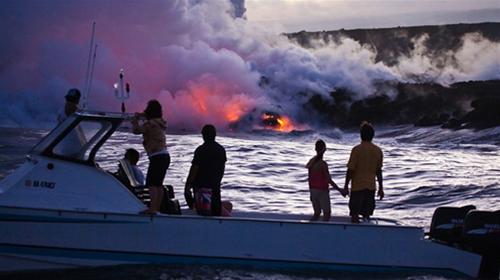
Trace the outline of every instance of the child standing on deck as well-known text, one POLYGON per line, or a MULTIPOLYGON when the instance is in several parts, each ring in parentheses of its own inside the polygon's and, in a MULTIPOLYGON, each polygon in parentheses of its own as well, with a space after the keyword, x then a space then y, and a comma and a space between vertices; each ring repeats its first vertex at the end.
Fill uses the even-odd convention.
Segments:
POLYGON ((345 197, 346 195, 345 191, 339 188, 335 182, 331 178, 327 164, 323 159, 323 155, 326 150, 326 143, 322 140, 318 140, 315 144, 316 156, 310 159, 306 166, 308 170, 308 178, 310 193, 310 199, 312 203, 314 214, 310 220, 314 221, 318 220, 322 210, 323 212, 323 221, 330 221, 331 209, 329 191, 329 185, 331 185, 345 197))

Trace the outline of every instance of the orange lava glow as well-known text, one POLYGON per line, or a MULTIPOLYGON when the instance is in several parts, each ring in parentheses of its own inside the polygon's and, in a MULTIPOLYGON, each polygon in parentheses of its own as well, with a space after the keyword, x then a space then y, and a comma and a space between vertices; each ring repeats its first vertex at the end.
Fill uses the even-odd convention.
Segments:
POLYGON ((295 129, 295 126, 291 120, 291 119, 285 116, 268 114, 269 113, 265 113, 262 115, 262 119, 265 123, 269 124, 264 127, 267 129, 271 129, 276 131, 285 132, 289 132, 295 129))
POLYGON ((190 107, 201 117, 207 121, 226 123, 230 123, 238 121, 245 114, 246 114, 253 103, 248 97, 242 94, 234 94, 236 90, 219 81, 213 81, 213 80, 208 83, 191 84, 189 90, 191 97, 190 102, 190 107))
POLYGON ((225 119, 230 122, 234 122, 238 121, 245 112, 245 107, 242 103, 234 102, 233 103, 227 104, 225 107, 225 119))

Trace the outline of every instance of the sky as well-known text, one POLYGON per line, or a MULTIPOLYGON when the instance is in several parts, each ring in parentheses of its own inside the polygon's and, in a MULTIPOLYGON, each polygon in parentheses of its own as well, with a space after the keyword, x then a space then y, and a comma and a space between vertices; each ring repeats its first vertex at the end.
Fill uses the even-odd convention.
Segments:
POLYGON ((245 4, 247 10, 246 14, 249 21, 261 22, 275 27, 283 32, 297 32, 302 30, 313 31, 362 28, 371 28, 424 25, 482 22, 489 21, 500 22, 500 0, 494 0, 246 0, 245 4))
MULTIPOLYGON (((483 14, 489 9, 498 17, 498 10, 493 9, 499 1, 417 1, 371 1, 356 2, 350 1, 200 0, 49 0, 1 0, 0 6, 0 125, 39 126, 41 122, 53 125, 58 111, 62 108, 66 91, 74 87, 83 89, 88 60, 92 21, 96 23, 95 43, 98 47, 88 109, 118 111, 121 105, 114 97, 113 84, 117 82, 120 69, 125 70, 125 81, 131 84, 131 97, 126 102, 127 112, 142 111, 149 99, 158 99, 164 106, 164 114, 170 125, 197 130, 207 121, 222 127, 263 111, 274 111, 287 115, 294 121, 311 116, 302 107, 314 93, 328 98, 331 91, 342 87, 356 93, 355 100, 375 93, 375 84, 381 81, 395 81, 412 82, 412 77, 425 75, 444 85, 459 81, 500 79, 499 43, 490 41, 479 34, 468 34, 462 38, 463 46, 448 54, 446 59, 454 62, 443 67, 426 55, 425 42, 428 38, 410 38, 416 42, 415 52, 399 58, 399 63, 390 66, 375 61, 376 51, 346 37, 334 42, 316 42, 315 48, 304 48, 280 35, 284 31, 323 29, 409 25, 418 18, 425 19, 437 15, 442 19, 459 14, 483 14)), ((415 24, 431 24, 429 20, 415 24)), ((459 18, 454 22, 465 22, 459 18)))

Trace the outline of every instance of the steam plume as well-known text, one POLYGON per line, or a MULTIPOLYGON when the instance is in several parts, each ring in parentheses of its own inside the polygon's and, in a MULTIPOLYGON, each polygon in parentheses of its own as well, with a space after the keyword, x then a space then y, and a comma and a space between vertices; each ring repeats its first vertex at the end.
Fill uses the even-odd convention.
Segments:
POLYGON ((443 69, 436 66, 431 59, 420 53, 418 48, 409 57, 402 57, 397 65, 391 67, 375 61, 376 51, 348 38, 332 43, 316 42, 314 48, 306 49, 290 41, 271 28, 253 24, 244 19, 244 2, 240 0, 227 1, 153 0, 140 1, 56 0, 50 1, 23 0, 2 2, 0 33, 5 41, 0 46, 0 119, 4 125, 37 126, 41 123, 53 123, 57 112, 62 106, 66 89, 83 86, 91 23, 97 21, 96 39, 99 47, 92 91, 89 102, 90 109, 119 111, 120 106, 112 94, 112 84, 116 82, 120 68, 125 68, 125 79, 132 84, 132 97, 127 102, 128 111, 141 111, 149 99, 156 98, 162 102, 169 125, 197 129, 207 121, 223 126, 256 108, 267 108, 279 105, 292 119, 311 92, 325 94, 338 87, 348 88, 362 96, 373 94, 375 81, 411 81, 414 76, 430 75, 445 84, 462 80, 499 78, 498 44, 487 40, 476 34, 471 34, 463 38, 463 47, 447 56, 454 62, 443 69))

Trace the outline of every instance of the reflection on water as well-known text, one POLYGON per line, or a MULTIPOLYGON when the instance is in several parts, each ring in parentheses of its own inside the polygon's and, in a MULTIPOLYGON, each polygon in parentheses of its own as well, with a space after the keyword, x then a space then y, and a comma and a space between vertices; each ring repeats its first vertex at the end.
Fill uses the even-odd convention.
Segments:
MULTIPOLYGON (((464 131, 451 132, 433 128, 417 129, 410 127, 390 127, 382 129, 375 141, 384 151, 384 182, 386 197, 377 203, 376 216, 399 219, 407 224, 428 227, 435 208, 442 205, 457 206, 472 204, 482 210, 500 210, 500 154, 499 149, 500 129, 496 128, 480 132, 464 131)), ((343 133, 339 131, 311 132, 285 134, 261 132, 243 134, 233 133, 218 137, 218 141, 226 148, 228 160, 223 181, 222 197, 231 199, 236 210, 304 214, 312 213, 308 194, 306 162, 314 153, 314 143, 319 137, 326 141, 328 149, 325 155, 333 179, 339 186, 343 186, 347 162, 351 148, 359 142, 357 133, 343 133)), ((311 275, 300 276, 258 271, 200 267, 187 269, 157 266, 126 268, 136 274, 136 279, 202 279, 196 275, 207 274, 209 278, 230 279, 311 279, 311 275)), ((176 195, 184 205, 182 191, 195 148, 202 143, 201 135, 167 135, 168 147, 172 160, 164 183, 174 185, 176 195)), ((0 128, 0 178, 13 171, 23 160, 25 155, 46 131, 7 128, 0 128)), ((102 148, 97 159, 99 166, 107 170, 116 170, 118 160, 127 148, 134 148, 141 151, 140 167, 145 173, 147 169, 147 159, 141 143, 141 137, 124 132, 117 132, 102 148)), ((116 269, 83 270, 82 274, 60 274, 62 278, 77 278, 88 273, 95 279, 120 279, 122 268, 116 269)), ((333 190, 331 194, 333 215, 348 215, 347 200, 333 190)), ((356 278, 356 275, 339 275, 334 278, 356 278)), ((388 278, 411 278, 414 276, 397 275, 388 278)), ((417 279, 428 279, 421 275, 417 279)), ((428 276, 433 279, 437 276, 428 276)))
POLYGON ((229 280, 246 280, 261 279, 284 280, 307 280, 335 279, 339 280, 362 279, 382 279, 386 280, 397 279, 420 280, 461 279, 465 278, 452 274, 430 274, 414 272, 382 272, 376 273, 372 272, 348 271, 331 272, 309 271, 303 271, 299 270, 286 272, 275 270, 266 270, 255 268, 245 268, 233 266, 229 267, 225 267, 198 265, 185 266, 183 265, 130 265, 126 266, 103 267, 43 272, 35 272, 15 273, 15 280, 57 280, 61 279, 82 280, 115 280, 131 279, 152 280, 188 279, 191 280, 212 279, 229 280))
MULTIPOLYGON (((384 200, 377 202, 376 216, 396 218, 412 225, 428 227, 435 207, 446 205, 459 206, 473 203, 480 209, 490 209, 492 205, 500 205, 500 161, 499 152, 496 145, 486 144, 459 144, 406 142, 409 137, 406 132, 401 137, 406 141, 400 142, 394 134, 389 137, 379 137, 375 141, 384 151, 384 181, 386 196, 384 200)), ((232 134, 217 138, 226 149, 228 158, 223 184, 223 196, 232 200, 236 209, 243 211, 256 211, 310 214, 311 208, 308 192, 306 163, 314 154, 314 142, 319 138, 326 140, 328 149, 325 155, 333 179, 338 185, 343 186, 345 178, 346 165, 351 148, 359 142, 359 136, 354 133, 343 134, 341 138, 332 138, 327 134, 312 132, 306 135, 294 136, 275 134, 245 135, 232 134)), ((174 186, 177 197, 181 197, 186 178, 195 148, 203 142, 200 135, 168 135, 167 139, 172 161, 165 182, 174 186)), ((132 147, 142 151, 139 166, 145 172, 147 168, 147 159, 143 151, 140 136, 119 132, 102 150, 99 162, 106 169, 116 169, 116 159, 120 158, 126 148, 132 147)), ((333 215, 348 215, 347 198, 343 198, 337 191, 331 192, 333 215)), ((419 130, 418 135, 423 138, 419 130)))

